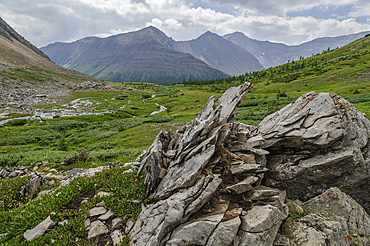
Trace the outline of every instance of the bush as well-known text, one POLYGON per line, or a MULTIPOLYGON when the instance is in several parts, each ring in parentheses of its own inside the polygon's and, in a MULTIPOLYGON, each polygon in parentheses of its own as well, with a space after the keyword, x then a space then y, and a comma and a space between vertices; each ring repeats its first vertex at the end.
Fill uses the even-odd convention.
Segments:
POLYGON ((64 162, 67 166, 68 165, 78 162, 85 162, 89 159, 88 158, 90 152, 85 150, 81 150, 80 152, 75 154, 72 156, 65 159, 64 162))
POLYGON ((44 126, 40 129, 47 130, 49 130, 64 131, 79 128, 84 128, 90 125, 90 123, 85 122, 81 121, 71 120, 64 120, 55 123, 51 125, 44 126))
POLYGON ((143 94, 142 97, 144 99, 151 98, 152 96, 148 94, 143 94))
POLYGON ((365 37, 369 37, 370 36, 370 32, 369 34, 366 34, 365 37))
POLYGON ((120 100, 124 100, 129 96, 127 95, 120 95, 118 96, 114 99, 120 100))
POLYGON ((286 92, 280 92, 280 90, 276 96, 277 97, 286 97, 288 96, 284 93, 286 92))
POLYGON ((3 125, 12 126, 22 126, 26 124, 27 124, 27 120, 25 119, 16 119, 8 121, 6 124, 3 125))

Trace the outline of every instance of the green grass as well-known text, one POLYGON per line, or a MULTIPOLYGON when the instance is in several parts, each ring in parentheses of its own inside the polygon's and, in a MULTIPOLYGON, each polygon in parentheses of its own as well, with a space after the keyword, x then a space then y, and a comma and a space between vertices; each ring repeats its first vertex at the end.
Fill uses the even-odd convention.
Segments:
MULTIPOLYGON (((1 245, 43 245, 47 244, 64 245, 70 245, 78 236, 81 240, 79 246, 90 242, 83 239, 87 229, 84 227, 85 215, 88 215, 88 210, 95 206, 96 203, 102 200, 106 202, 105 207, 112 210, 115 216, 124 219, 136 219, 141 210, 141 204, 131 202, 131 200, 141 200, 145 199, 144 192, 144 186, 141 177, 137 177, 136 172, 122 174, 123 168, 117 167, 112 169, 108 169, 91 177, 81 177, 74 180, 68 185, 60 188, 54 193, 45 195, 40 199, 36 199, 27 202, 20 206, 13 206, 12 209, 0 211, 0 233, 9 233, 4 237, 0 238, 1 245), (68 220, 67 224, 61 226, 57 226, 50 230, 40 237, 35 239, 31 242, 23 240, 23 234, 26 230, 31 229, 46 218, 50 214, 53 221, 59 221, 68 220), (110 192, 113 195, 99 198, 92 198, 87 202, 81 205, 78 210, 65 209, 68 205, 77 200, 84 194, 88 192, 97 192, 102 191, 110 192)), ((15 203, 18 201, 9 201, 15 203)))

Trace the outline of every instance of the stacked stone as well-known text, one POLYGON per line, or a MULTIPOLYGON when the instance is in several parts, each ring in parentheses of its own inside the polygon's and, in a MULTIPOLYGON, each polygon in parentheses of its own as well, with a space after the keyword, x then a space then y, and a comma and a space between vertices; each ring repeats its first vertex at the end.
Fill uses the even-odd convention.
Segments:
POLYGON ((240 142, 238 138, 244 137, 248 133, 252 134, 257 128, 233 122, 235 108, 253 86, 249 82, 238 87, 229 89, 214 103, 215 96, 211 97, 196 119, 185 126, 176 131, 161 131, 154 141, 152 145, 141 157, 141 165, 138 171, 145 171, 146 192, 158 203, 144 207, 131 233, 131 245, 211 245, 245 245, 250 242, 261 243, 272 243, 275 237, 277 230, 282 222, 288 215, 288 207, 282 203, 285 198, 285 193, 277 189, 260 186, 266 170, 266 150, 254 148, 242 149, 237 147, 240 142), (246 222, 251 215, 255 222, 246 222))

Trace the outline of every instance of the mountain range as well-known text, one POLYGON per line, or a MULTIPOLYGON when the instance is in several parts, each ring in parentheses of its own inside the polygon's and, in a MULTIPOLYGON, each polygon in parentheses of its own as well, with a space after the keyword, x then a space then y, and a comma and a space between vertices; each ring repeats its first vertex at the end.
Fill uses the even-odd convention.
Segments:
POLYGON ((117 35, 106 38, 91 37, 82 39, 72 43, 55 43, 41 48, 53 61, 62 66, 82 72, 103 80, 116 82, 127 81, 151 81, 162 84, 169 84, 180 82, 185 79, 212 79, 228 77, 232 74, 243 74, 247 71, 256 71, 264 68, 254 56, 244 49, 215 34, 206 33, 196 40, 185 42, 176 42, 158 29, 153 27, 148 27, 138 31, 117 35))
POLYGON ((291 61, 311 56, 329 48, 341 47, 369 33, 365 32, 345 36, 319 38, 302 44, 289 46, 284 44, 252 39, 239 32, 228 34, 222 37, 208 31, 197 38, 189 41, 176 41, 155 27, 148 27, 137 31, 111 36, 106 38, 90 37, 84 38, 71 43, 63 43, 59 42, 48 45, 40 49, 56 63, 64 67, 82 72, 103 80, 118 82, 135 81, 150 81, 162 84, 170 84, 189 79, 212 79, 244 74, 248 72, 262 70, 269 67, 273 67, 291 61))
POLYGON ((320 53, 324 50, 338 48, 350 43, 370 33, 370 31, 348 35, 344 35, 336 37, 328 37, 318 38, 308 42, 303 43, 299 45, 293 45, 289 46, 281 43, 275 43, 268 41, 261 41, 249 38, 241 32, 237 32, 223 36, 224 38, 245 49, 255 56, 265 68, 274 67, 293 60, 298 60, 304 57, 309 57, 315 54, 320 53))

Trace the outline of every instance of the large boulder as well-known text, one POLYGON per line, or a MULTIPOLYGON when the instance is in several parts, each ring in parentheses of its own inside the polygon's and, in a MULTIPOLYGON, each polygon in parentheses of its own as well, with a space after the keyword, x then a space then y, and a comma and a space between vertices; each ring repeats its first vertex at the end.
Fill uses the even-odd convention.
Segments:
POLYGON ((370 245, 370 217, 360 205, 349 196, 342 192, 338 188, 334 187, 329 189, 322 194, 309 200, 303 204, 309 214, 301 218, 295 220, 292 217, 286 221, 282 227, 282 234, 277 237, 275 241, 275 245, 289 245, 293 246, 298 245, 344 245, 370 245))
POLYGON ((352 104, 336 94, 330 93, 320 93, 310 92, 298 98, 296 102, 290 104, 279 111, 266 117, 259 125, 256 130, 258 133, 247 139, 244 145, 247 148, 261 148, 268 151, 266 167, 269 169, 263 183, 267 186, 274 187, 287 191, 288 196, 298 198, 304 201, 322 193, 330 187, 339 187, 352 197, 369 212, 370 208, 370 197, 368 193, 370 186, 370 147, 368 143, 370 136, 370 121, 352 104))

